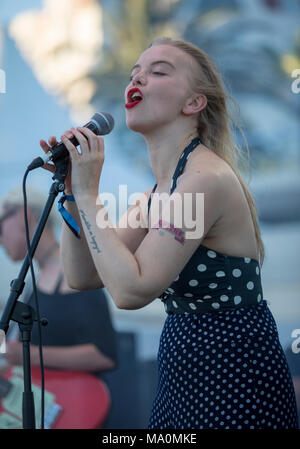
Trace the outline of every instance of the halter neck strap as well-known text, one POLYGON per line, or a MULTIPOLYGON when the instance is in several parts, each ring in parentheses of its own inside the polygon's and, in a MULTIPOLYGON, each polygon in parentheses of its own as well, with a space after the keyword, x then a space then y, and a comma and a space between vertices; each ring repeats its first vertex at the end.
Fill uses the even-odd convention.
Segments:
MULTIPOLYGON (((186 146, 181 155, 179 159, 175 170, 172 179, 170 187, 170 195, 172 194, 175 189, 177 185, 177 180, 178 178, 182 173, 186 164, 188 158, 191 153, 200 143, 201 142, 199 137, 196 137, 186 146)), ((155 184, 150 195, 148 202, 148 214, 149 216, 150 207, 153 193, 155 192, 157 185, 158 184, 155 184)))

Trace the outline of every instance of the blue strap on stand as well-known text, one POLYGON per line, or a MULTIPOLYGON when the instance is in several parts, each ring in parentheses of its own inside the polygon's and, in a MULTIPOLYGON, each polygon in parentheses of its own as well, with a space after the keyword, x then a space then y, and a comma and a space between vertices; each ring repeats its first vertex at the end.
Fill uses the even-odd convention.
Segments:
POLYGON ((80 238, 80 229, 74 218, 72 216, 64 207, 63 205, 65 201, 65 200, 73 202, 75 202, 75 198, 71 195, 67 195, 63 194, 61 198, 59 199, 58 204, 58 210, 61 214, 65 222, 70 229, 77 238, 80 238))

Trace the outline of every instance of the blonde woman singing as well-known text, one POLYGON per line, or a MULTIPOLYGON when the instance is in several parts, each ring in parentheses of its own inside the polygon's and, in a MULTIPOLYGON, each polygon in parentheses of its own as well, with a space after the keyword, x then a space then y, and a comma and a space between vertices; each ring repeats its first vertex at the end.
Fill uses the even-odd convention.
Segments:
MULTIPOLYGON (((141 54, 132 70, 130 82, 125 91, 126 122, 129 129, 142 135, 146 141, 156 182, 123 216, 117 226, 113 227, 98 196, 100 179, 104 161, 104 140, 85 128, 70 129, 62 138, 69 151, 71 169, 66 185, 66 193, 75 199, 67 204, 68 211, 80 222, 82 237, 79 241, 64 224, 62 234, 62 254, 64 269, 70 286, 77 289, 107 288, 118 308, 131 310, 144 307, 159 297, 163 301, 167 315, 161 336, 158 354, 159 377, 157 391, 150 418, 149 428, 168 429, 289 429, 297 427, 297 415, 294 390, 288 366, 278 336, 276 325, 263 295, 261 274, 264 252, 254 202, 238 170, 239 153, 232 140, 226 95, 220 75, 212 61, 201 49, 182 41, 162 38, 156 40, 141 54), (197 193, 204 193, 203 228, 200 234, 186 224, 185 210, 197 217, 197 193), (132 214, 148 217, 142 227, 125 226, 132 214), (167 221, 164 212, 176 194, 181 200, 181 207, 175 205, 167 221), (152 192, 167 195, 160 212, 152 192), (81 153, 69 140, 74 134, 80 143, 81 153), (178 226, 178 216, 183 224, 178 226)), ((42 140, 42 148, 48 152, 49 145, 42 140)), ((48 142, 53 146, 57 140, 53 136, 48 142)))

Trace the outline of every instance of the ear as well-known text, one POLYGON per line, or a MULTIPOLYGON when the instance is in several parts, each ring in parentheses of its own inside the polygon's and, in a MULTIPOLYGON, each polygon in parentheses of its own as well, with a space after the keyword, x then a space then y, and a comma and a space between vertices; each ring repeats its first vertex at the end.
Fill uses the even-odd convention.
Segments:
POLYGON ((207 103, 207 97, 203 94, 196 94, 191 97, 189 97, 184 106, 182 110, 182 113, 187 116, 196 114, 206 107, 207 103))

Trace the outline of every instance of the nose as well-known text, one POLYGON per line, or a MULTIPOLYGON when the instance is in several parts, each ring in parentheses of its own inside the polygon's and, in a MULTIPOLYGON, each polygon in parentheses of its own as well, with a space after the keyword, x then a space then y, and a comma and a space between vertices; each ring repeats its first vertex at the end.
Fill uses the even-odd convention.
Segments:
POLYGON ((132 78, 132 84, 135 85, 145 85, 147 81, 146 82, 146 77, 144 72, 140 71, 139 70, 132 78))

